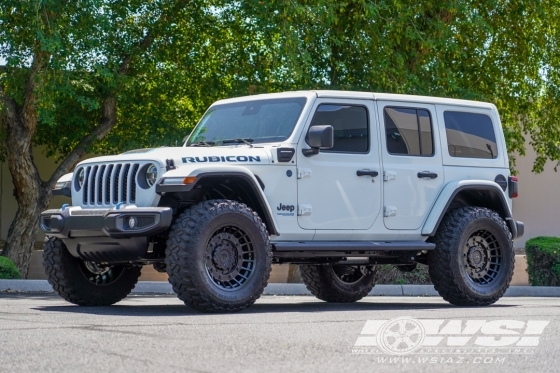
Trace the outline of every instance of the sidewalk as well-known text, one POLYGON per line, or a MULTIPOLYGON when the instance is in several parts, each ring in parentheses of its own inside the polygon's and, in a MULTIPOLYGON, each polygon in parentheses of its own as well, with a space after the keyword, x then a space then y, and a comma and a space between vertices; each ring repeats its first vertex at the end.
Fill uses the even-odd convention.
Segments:
MULTIPOLYGON (((373 290, 368 294, 371 296, 439 296, 432 285, 376 285, 373 290)), ((0 280, 0 292, 53 292, 51 285, 45 280, 0 280)), ((560 297, 560 287, 515 286, 510 286, 504 295, 507 297, 560 297)), ((271 283, 264 290, 264 295, 311 295, 303 284, 271 283)), ((170 284, 165 282, 157 281, 139 281, 132 293, 139 294, 145 293, 152 294, 172 294, 173 292, 170 284)))

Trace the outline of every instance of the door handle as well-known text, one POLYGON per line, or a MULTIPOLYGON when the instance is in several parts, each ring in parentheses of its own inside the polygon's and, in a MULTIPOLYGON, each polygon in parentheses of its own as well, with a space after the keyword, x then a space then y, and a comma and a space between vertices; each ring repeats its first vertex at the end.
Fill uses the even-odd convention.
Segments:
POLYGON ((368 176, 375 177, 379 175, 378 171, 364 170, 359 170, 356 172, 357 176, 368 176))
POLYGON ((428 178, 433 179, 437 178, 438 175, 435 173, 427 171, 422 171, 424 172, 418 172, 417 176, 419 177, 417 178, 428 178))

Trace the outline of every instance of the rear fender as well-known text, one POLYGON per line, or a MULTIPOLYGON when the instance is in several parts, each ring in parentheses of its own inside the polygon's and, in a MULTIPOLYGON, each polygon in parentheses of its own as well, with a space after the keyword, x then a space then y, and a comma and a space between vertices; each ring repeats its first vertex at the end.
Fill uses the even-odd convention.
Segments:
POLYGON ((507 197, 501 187, 496 183, 492 181, 482 180, 465 180, 450 182, 444 187, 428 216, 422 230, 422 236, 434 236, 445 214, 451 206, 453 201, 462 200, 466 197, 476 198, 480 201, 474 205, 489 208, 497 212, 507 223, 515 240, 517 236, 517 227, 516 223, 512 218, 511 208, 507 197))

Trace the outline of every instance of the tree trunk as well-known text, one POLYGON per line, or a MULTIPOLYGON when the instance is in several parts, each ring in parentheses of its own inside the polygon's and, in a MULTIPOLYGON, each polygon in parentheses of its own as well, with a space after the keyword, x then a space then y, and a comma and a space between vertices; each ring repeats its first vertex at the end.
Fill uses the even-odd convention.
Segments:
POLYGON ((13 194, 18 204, 16 215, 10 227, 3 255, 11 259, 18 268, 23 278, 27 276, 29 261, 36 237, 40 212, 46 207, 51 196, 51 191, 40 178, 39 173, 34 163, 32 151, 32 140, 36 130, 38 118, 36 90, 40 81, 39 75, 49 57, 45 52, 36 52, 29 73, 29 77, 26 84, 23 105, 18 104, 14 99, 5 96, 4 87, 0 87, 0 97, 4 102, 4 110, 1 120, 6 133, 5 143, 9 170, 12 177, 14 188, 13 194))
POLYGON ((6 243, 3 254, 5 256, 12 260, 19 270, 22 278, 27 278, 29 265, 29 262, 39 228, 39 221, 40 213, 48 207, 48 197, 43 188, 32 190, 28 190, 23 199, 18 199, 18 209, 9 229, 6 243))
POLYGON ((7 138, 6 145, 8 149, 7 160, 14 187, 13 193, 18 205, 18 209, 10 227, 3 255, 11 259, 18 268, 23 278, 27 276, 29 261, 37 233, 40 214, 48 205, 52 193, 43 184, 33 161, 31 142, 31 138, 25 127, 17 126, 18 121, 24 119, 20 117, 7 124, 7 138))

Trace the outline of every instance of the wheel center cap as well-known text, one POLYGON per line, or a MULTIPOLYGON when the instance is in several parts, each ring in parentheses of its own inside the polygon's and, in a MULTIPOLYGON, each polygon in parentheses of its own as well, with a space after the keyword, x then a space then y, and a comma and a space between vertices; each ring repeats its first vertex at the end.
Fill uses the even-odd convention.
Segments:
POLYGON ((232 245, 228 241, 224 240, 220 245, 216 247, 213 253, 213 261, 217 267, 221 270, 229 270, 234 265, 236 257, 235 251, 232 245))
POLYGON ((484 266, 485 256, 483 250, 479 247, 470 247, 468 253, 468 260, 470 265, 476 268, 480 268, 484 266))

